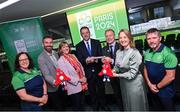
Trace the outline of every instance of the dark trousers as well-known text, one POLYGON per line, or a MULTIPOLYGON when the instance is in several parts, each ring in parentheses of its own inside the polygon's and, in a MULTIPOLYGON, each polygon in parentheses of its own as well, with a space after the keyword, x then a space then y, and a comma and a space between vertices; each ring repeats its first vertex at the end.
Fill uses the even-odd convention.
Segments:
POLYGON ((48 101, 46 105, 44 106, 44 110, 51 110, 49 111, 55 110, 56 111, 61 110, 65 110, 65 106, 67 105, 64 105, 68 102, 66 102, 67 94, 66 96, 66 91, 62 91, 61 87, 58 91, 54 92, 48 92, 48 101))
POLYGON ((38 107, 38 103, 30 102, 22 101, 21 104, 21 110, 24 111, 42 111, 42 109, 39 105, 38 107))
POLYGON ((152 106, 152 109, 149 110, 161 111, 165 110, 166 111, 174 111, 175 109, 174 102, 172 97, 161 97, 156 94, 152 93, 148 93, 149 101, 149 102, 152 106))
POLYGON ((123 106, 122 99, 120 86, 120 82, 119 78, 111 78, 110 80, 112 81, 110 81, 114 94, 114 96, 116 100, 117 104, 119 108, 119 110, 123 110, 123 106))
POLYGON ((75 111, 83 111, 84 109, 84 96, 85 98, 84 94, 85 96, 84 92, 80 92, 75 94, 70 95, 70 96, 72 103, 74 112, 75 111))
POLYGON ((105 96, 105 87, 103 81, 104 80, 100 77, 94 75, 96 74, 92 74, 95 76, 93 77, 92 77, 88 79, 87 78, 88 85, 88 89, 91 99, 91 103, 93 107, 94 110, 98 110, 100 108, 105 106, 106 105, 105 96))

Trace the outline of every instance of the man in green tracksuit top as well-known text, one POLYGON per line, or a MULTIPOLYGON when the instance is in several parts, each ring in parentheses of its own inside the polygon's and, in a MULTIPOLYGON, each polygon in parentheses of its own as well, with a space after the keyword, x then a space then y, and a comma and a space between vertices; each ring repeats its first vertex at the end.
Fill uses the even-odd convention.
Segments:
POLYGON ((154 110, 175 110, 174 107, 173 96, 174 98, 175 92, 174 82, 175 76, 175 72, 177 64, 177 60, 176 56, 171 49, 162 44, 161 43, 161 36, 159 30, 155 28, 151 28, 153 29, 149 29, 146 33, 146 38, 148 43, 150 47, 151 48, 147 50, 144 57, 145 64, 144 69, 144 75, 146 82, 149 87, 149 94, 150 98, 152 101, 152 105, 154 110))

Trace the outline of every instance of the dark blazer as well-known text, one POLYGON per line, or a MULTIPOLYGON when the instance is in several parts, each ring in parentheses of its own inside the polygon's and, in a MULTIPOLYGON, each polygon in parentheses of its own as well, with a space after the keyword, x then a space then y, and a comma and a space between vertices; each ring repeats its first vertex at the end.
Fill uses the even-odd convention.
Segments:
MULTIPOLYGON (((76 46, 76 54, 79 61, 80 61, 84 68, 85 72, 87 78, 90 78, 92 74, 98 74, 100 72, 102 64, 100 59, 99 58, 98 63, 95 62, 90 64, 86 64, 86 58, 90 56, 91 55, 88 52, 88 51, 84 42, 85 41, 83 41, 79 42, 76 46)), ((101 45, 99 41, 100 40, 91 39, 91 54, 92 54, 91 56, 102 56, 102 50, 101 45)))
MULTIPOLYGON (((120 86, 120 81, 118 77, 114 78, 116 77, 111 78, 111 81, 110 81, 112 89, 113 89, 114 94, 117 104, 119 108, 119 110, 123 110, 122 100, 120 86)), ((113 57, 114 61, 113 65, 111 65, 112 69, 115 64, 116 55, 116 51, 120 48, 120 44, 116 42, 115 45, 114 51, 113 55, 114 53, 113 57)), ((107 43, 107 46, 103 47, 103 55, 106 56, 111 57, 109 46, 107 43)))
MULTIPOLYGON (((102 51, 104 56, 112 57, 111 56, 109 46, 110 45, 106 44, 108 45, 103 47, 103 51, 102 51)), ((116 51, 120 48, 120 44, 116 42, 115 45, 114 53, 112 54, 114 54, 113 57, 115 63, 116 55, 116 51)))

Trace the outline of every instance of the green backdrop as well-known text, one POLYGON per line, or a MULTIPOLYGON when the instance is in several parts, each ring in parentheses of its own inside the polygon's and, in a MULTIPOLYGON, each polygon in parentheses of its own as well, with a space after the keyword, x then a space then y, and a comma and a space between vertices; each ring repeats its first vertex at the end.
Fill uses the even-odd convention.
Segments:
POLYGON ((91 38, 94 38, 104 42, 105 38, 104 34, 105 30, 110 29, 110 28, 114 30, 117 37, 119 30, 123 28, 128 29, 129 29, 128 21, 127 17, 127 13, 124 0, 105 0, 105 1, 92 5, 75 9, 72 10, 67 12, 67 17, 71 33, 73 44, 75 45, 82 40, 81 39, 80 33, 79 31, 82 26, 88 26, 91 32, 91 38))
POLYGON ((31 18, 27 19, 19 20, 3 23, 0 24, 0 38, 6 53, 8 60, 9 65, 12 73, 13 71, 14 73, 14 62, 16 54, 23 51, 28 52, 32 58, 36 68, 37 67, 38 67, 37 59, 39 54, 42 52, 42 38, 44 34, 44 32, 40 18, 31 18))

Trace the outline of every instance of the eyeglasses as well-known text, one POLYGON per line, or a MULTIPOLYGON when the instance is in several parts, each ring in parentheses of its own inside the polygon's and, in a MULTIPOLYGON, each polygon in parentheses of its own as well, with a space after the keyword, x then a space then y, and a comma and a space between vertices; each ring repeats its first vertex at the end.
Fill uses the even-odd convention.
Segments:
POLYGON ((30 59, 26 58, 24 59, 19 59, 19 62, 28 61, 30 59))

